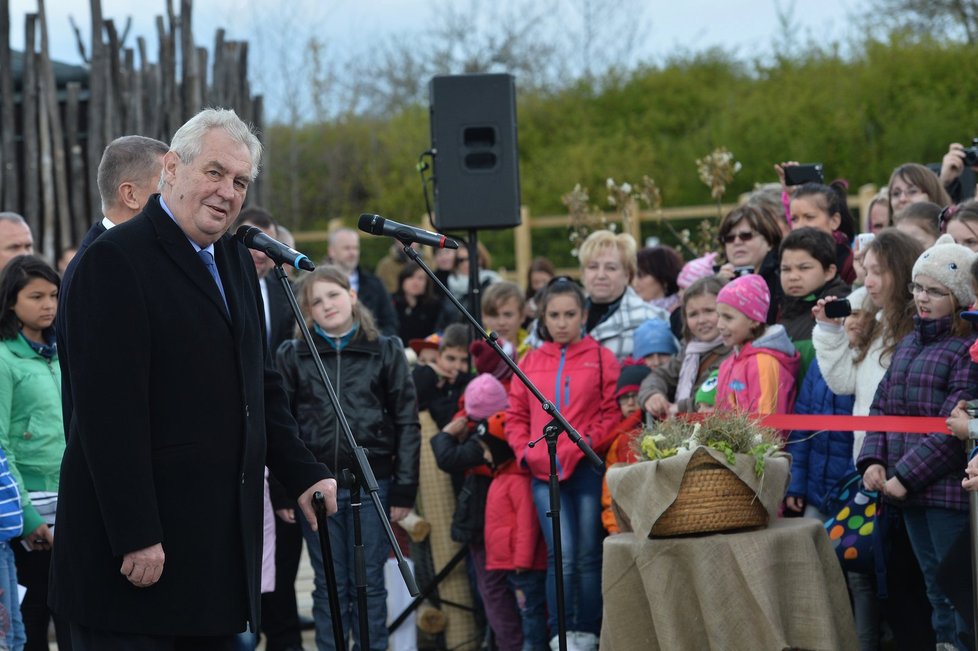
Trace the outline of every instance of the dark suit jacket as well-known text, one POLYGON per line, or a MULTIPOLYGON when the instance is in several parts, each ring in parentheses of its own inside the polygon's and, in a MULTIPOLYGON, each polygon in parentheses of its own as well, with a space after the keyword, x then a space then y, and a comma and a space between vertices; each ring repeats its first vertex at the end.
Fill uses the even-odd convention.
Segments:
MULTIPOLYGON (((64 311, 66 299, 75 270, 83 254, 92 243, 106 231, 101 220, 93 224, 82 240, 75 255, 68 265, 63 275, 59 289, 58 314, 54 325, 56 341, 60 344, 65 340, 66 334, 64 311)), ((71 414, 73 408, 68 381, 68 362, 66 350, 59 345, 59 360, 62 372, 62 397, 64 425, 66 436, 69 430, 71 414)))
POLYGON ((243 630, 247 617, 257 631, 261 564, 263 468, 267 463, 294 497, 329 473, 302 445, 277 373, 267 367, 261 303, 254 266, 245 247, 227 236, 215 243, 215 256, 230 310, 229 316, 216 285, 180 228, 163 211, 155 194, 140 215, 100 236, 79 260, 65 304, 69 390, 75 404, 62 469, 57 519, 57 540, 52 556, 49 605, 67 620, 99 630, 158 635, 224 635, 243 630), (161 542, 166 556, 161 581, 149 588, 134 588, 119 571, 123 554, 161 542))
POLYGON ((273 360, 280 344, 286 340, 294 338, 296 326, 296 320, 284 290, 281 285, 279 279, 271 272, 266 278, 269 300, 270 329, 269 333, 270 345, 269 349, 273 360))
POLYGON ((358 298, 362 305, 370 310, 381 333, 388 336, 397 336, 399 332, 399 321, 390 295, 378 277, 359 266, 358 270, 359 278, 359 285, 358 298))

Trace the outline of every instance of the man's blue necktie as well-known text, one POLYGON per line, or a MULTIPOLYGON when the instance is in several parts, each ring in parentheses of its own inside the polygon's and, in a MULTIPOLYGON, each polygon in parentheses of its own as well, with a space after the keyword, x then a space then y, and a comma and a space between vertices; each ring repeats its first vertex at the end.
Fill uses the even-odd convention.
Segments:
POLYGON ((198 253, 214 280, 224 302, 225 306, 229 313, 226 297, 224 290, 213 255, 209 251, 201 249, 198 253))

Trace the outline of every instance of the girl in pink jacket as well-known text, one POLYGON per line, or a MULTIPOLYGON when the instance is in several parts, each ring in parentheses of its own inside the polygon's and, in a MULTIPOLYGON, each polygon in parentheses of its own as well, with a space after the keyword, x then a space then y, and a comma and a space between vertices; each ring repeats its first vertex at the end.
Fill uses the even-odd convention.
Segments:
MULTIPOLYGON (((614 396, 620 368, 613 353, 585 334, 583 328, 587 318, 583 291, 575 282, 559 276, 542 291, 539 302, 538 334, 544 342, 540 347, 527 353, 520 362, 521 369, 600 456, 610 444, 610 430, 620 417, 614 396)), ((566 435, 560 435, 557 447, 557 468, 561 492, 561 532, 566 622, 569 642, 582 651, 596 649, 602 608, 601 597, 601 470, 594 468, 566 435)), ((548 489, 549 465, 547 446, 542 442, 530 449, 527 444, 543 435, 544 427, 551 420, 521 382, 511 383, 506 432, 518 464, 529 471, 534 504, 547 546, 548 556, 547 601, 551 637, 557 634, 557 608, 554 581, 554 560, 548 489)))
POLYGON ((717 296, 718 326, 724 344, 733 348, 734 353, 722 362, 719 369, 716 403, 716 409, 758 414, 791 413, 796 393, 796 375, 799 369, 800 357, 781 325, 765 326, 771 295, 766 283, 759 275, 751 274, 736 278, 722 288, 717 296))

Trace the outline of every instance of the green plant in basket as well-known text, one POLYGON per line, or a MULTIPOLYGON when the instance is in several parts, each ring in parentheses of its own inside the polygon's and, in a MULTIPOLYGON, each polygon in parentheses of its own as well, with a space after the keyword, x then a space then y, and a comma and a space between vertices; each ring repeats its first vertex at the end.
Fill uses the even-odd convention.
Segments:
POLYGON ((671 457, 684 450, 692 450, 701 445, 720 451, 731 466, 735 464, 737 453, 753 456, 755 472, 758 477, 763 476, 766 458, 781 449, 782 443, 774 429, 763 426, 747 414, 735 412, 720 412, 707 415, 701 422, 695 423, 678 419, 672 419, 657 423, 653 428, 644 430, 636 439, 634 445, 637 456, 644 460, 658 460, 671 457))

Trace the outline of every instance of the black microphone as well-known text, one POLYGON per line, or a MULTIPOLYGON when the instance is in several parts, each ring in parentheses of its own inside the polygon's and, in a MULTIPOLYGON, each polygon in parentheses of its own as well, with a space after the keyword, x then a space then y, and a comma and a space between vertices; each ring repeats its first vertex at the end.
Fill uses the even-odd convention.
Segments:
POLYGON ((315 270, 315 264, 305 255, 272 238, 257 227, 246 225, 241 225, 233 237, 239 240, 247 247, 262 252, 278 265, 288 264, 297 269, 311 271, 315 270))
POLYGON ((386 219, 378 215, 365 213, 360 216, 358 224, 359 229, 370 234, 393 237, 403 243, 414 242, 439 248, 457 249, 459 243, 442 235, 386 219))

